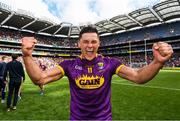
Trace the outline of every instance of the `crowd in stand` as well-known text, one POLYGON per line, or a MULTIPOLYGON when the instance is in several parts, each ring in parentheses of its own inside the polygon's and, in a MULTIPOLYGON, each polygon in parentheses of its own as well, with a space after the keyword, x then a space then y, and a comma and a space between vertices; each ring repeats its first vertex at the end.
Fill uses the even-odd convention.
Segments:
MULTIPOLYGON (((144 53, 140 53, 142 54, 131 54, 131 58, 130 55, 122 56, 118 56, 114 57, 117 58, 124 64, 128 66, 130 66, 130 62, 133 63, 145 63, 149 64, 153 59, 152 53, 147 53, 147 57, 146 58, 144 53)), ((39 61, 42 61, 40 62, 48 67, 46 68, 52 68, 58 64, 60 62, 64 60, 64 58, 60 57, 34 57, 34 62, 35 60, 38 65, 39 61)), ((174 53, 174 54, 170 60, 165 63, 165 67, 180 67, 180 53, 174 53)), ((23 62, 23 61, 21 57, 20 58, 20 62, 24 63, 23 62)), ((2 56, 4 55, 0 55, 0 59, 2 56)))
POLYGON ((102 37, 101 45, 103 46, 110 45, 126 43, 130 41, 141 41, 145 39, 148 40, 164 38, 168 37, 179 36, 180 34, 180 28, 178 27, 180 24, 180 22, 176 22, 178 23, 173 23, 162 25, 146 28, 141 29, 134 31, 129 31, 119 34, 115 34, 111 36, 102 37))
MULTIPOLYGON (((178 27, 177 29, 177 24, 179 25, 180 23, 176 23, 176 24, 169 25, 165 25, 157 26, 150 28, 138 29, 140 30, 126 32, 119 34, 113 34, 115 35, 101 37, 101 46, 102 46, 126 43, 129 41, 141 41, 145 39, 147 40, 156 39, 164 37, 168 37, 180 35, 180 31, 178 27)), ((13 30, 2 28, 0 28, 0 39, 3 40, 14 41, 19 42, 21 37, 26 36, 35 36, 36 39, 37 37, 38 43, 38 44, 55 46, 68 47, 77 47, 77 38, 70 38, 72 39, 67 38, 63 38, 48 36, 35 34, 24 32, 19 31, 17 30, 13 30)))
MULTIPOLYGON (((101 45, 103 46, 115 44, 119 44, 126 43, 129 41, 141 41, 145 39, 147 40, 156 39, 164 37, 168 37, 180 35, 180 31, 177 27, 176 25, 178 24, 179 25, 180 23, 176 23, 176 24, 168 25, 154 26, 156 27, 140 29, 135 31, 130 31, 119 34, 113 34, 115 35, 101 37, 101 45)), ((21 32, 16 30, 13 30, 2 28, 0 30, 0 39, 5 40, 11 41, 15 41, 19 42, 20 40, 23 36, 36 36, 34 37, 38 39, 38 44, 49 45, 55 46, 70 47, 77 47, 77 38, 72 39, 66 38, 62 38, 49 36, 34 34, 25 32, 21 32)))
MULTIPOLYGON (((168 36, 178 35, 179 32, 180 34, 180 29, 175 26, 178 24, 173 24, 170 26, 163 26, 163 25, 151 28, 147 28, 143 30, 140 30, 122 33, 123 34, 117 35, 115 34, 111 36, 101 37, 101 46, 109 45, 114 44, 112 45, 126 43, 129 41, 139 41, 145 39, 152 39, 156 38, 161 37, 163 36, 163 32, 165 37, 168 36), (141 32, 145 30, 147 30, 145 32, 141 32), (163 30, 161 29, 164 28, 163 30)), ((9 41, 20 42, 20 39, 24 36, 34 36, 38 40, 38 44, 45 45, 63 47, 69 47, 69 48, 73 47, 77 47, 77 39, 73 39, 53 37, 34 34, 26 32, 21 32, 17 30, 6 29, 4 28, 0 28, 0 41, 9 41)), ((118 54, 120 55, 126 53, 126 56, 118 57, 123 63, 128 65, 130 64, 129 53, 129 47, 125 47, 125 48, 118 45, 117 47, 108 48, 100 49, 99 53, 104 54, 118 54)), ((173 56, 173 58, 166 63, 166 66, 174 67, 176 66, 180 66, 180 57, 178 48, 180 47, 180 42, 175 42, 177 43, 172 43, 173 48, 177 49, 177 50, 173 56)), ((53 55, 59 54, 59 52, 64 54, 77 55, 77 53, 72 51, 58 51, 46 52, 40 49, 33 51, 36 53, 47 53, 53 55)), ((131 62, 137 63, 140 62, 145 62, 144 57, 145 59, 144 54, 132 54, 131 58, 131 62)), ((9 52, 21 52, 20 47, 18 48, 8 47, 4 47, 1 45, 0 51, 9 52)), ((50 67, 54 65, 55 64, 51 64, 55 62, 59 59, 53 58, 45 58, 40 57, 43 62, 50 67), (54 62, 53 62, 49 60, 53 60, 54 62)), ((132 47, 131 51, 138 52, 144 51, 144 47, 140 46, 138 47, 132 47)), ((149 63, 152 59, 151 55, 147 55, 147 63, 149 63)), ((150 50, 153 46, 147 46, 146 50, 150 50)))
MULTIPOLYGON (((121 60, 122 63, 128 66, 131 66, 131 64, 136 63, 141 63, 145 64, 145 63, 149 64, 153 59, 152 53, 148 53, 146 57, 145 58, 145 54, 143 53, 139 54, 132 54, 130 58, 130 55, 123 56, 119 57, 115 57, 118 58, 120 60, 121 60)), ((170 60, 165 63, 164 67, 180 67, 180 53, 174 53, 174 54, 170 60)))
POLYGON ((65 38, 63 39, 57 37, 53 37, 47 36, 37 35, 30 33, 21 32, 16 30, 5 29, 0 28, 0 40, 12 41, 16 42, 20 42, 20 39, 25 36, 33 36, 38 40, 38 44, 43 45, 49 45, 53 46, 57 47, 55 46, 70 47, 75 47, 77 46, 76 42, 77 44, 77 39, 72 39, 70 40, 65 38))

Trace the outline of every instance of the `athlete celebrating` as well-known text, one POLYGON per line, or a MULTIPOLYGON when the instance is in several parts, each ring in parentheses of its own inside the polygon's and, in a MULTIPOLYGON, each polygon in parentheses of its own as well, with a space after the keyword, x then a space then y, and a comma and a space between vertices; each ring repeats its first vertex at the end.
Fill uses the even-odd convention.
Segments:
POLYGON ((121 77, 129 80, 139 84, 145 83, 152 79, 159 71, 163 66, 163 65, 171 56, 173 52, 171 45, 163 42, 159 42, 154 44, 152 50, 153 48, 153 53, 154 57, 153 61, 148 65, 138 70, 135 70, 122 64, 121 61, 114 58, 106 57, 97 54, 98 49, 100 45, 100 42, 98 32, 96 28, 89 26, 83 28, 80 33, 79 36, 78 46, 81 50, 81 55, 73 60, 66 60, 62 62, 57 66, 50 70, 42 71, 39 67, 33 60, 32 56, 32 52, 37 42, 37 40, 32 37, 26 37, 22 38, 22 49, 23 57, 27 72, 34 83, 38 85, 42 85, 58 80, 64 76, 64 75, 68 77, 70 86, 70 93, 71 97, 70 104, 70 120, 112 120, 111 103, 111 79, 114 74, 116 74, 121 77))

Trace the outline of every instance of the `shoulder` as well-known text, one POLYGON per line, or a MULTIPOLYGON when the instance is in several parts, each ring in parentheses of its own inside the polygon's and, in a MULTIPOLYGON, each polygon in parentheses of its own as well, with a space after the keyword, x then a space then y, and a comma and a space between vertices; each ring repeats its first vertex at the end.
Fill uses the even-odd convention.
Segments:
POLYGON ((9 65, 13 62, 11 61, 6 64, 9 65))
POLYGON ((17 63, 22 64, 21 62, 16 60, 17 63))
POLYGON ((0 64, 5 65, 8 63, 3 62, 0 64))

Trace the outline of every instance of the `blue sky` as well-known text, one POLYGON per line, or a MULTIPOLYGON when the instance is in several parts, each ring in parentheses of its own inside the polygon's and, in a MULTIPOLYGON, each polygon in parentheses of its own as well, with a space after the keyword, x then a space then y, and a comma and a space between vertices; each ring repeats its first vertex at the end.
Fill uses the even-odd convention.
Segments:
POLYGON ((102 20, 109 19, 115 16, 129 13, 129 12, 145 7, 151 6, 165 0, 0 0, 0 2, 4 3, 11 6, 15 11, 19 9, 22 9, 30 12, 34 14, 36 17, 41 18, 48 18, 56 23, 65 22, 69 22, 75 25, 79 25, 83 24, 92 23, 92 24, 102 20))

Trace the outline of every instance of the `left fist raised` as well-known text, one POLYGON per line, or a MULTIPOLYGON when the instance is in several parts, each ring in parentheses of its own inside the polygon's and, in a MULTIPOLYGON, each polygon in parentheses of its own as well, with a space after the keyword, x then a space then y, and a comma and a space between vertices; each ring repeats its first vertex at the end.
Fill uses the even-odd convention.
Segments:
POLYGON ((170 44, 163 42, 156 42, 158 43, 154 43, 152 48, 154 57, 155 60, 159 62, 163 63, 169 59, 170 59, 171 55, 172 57, 173 51, 172 46, 170 44))

